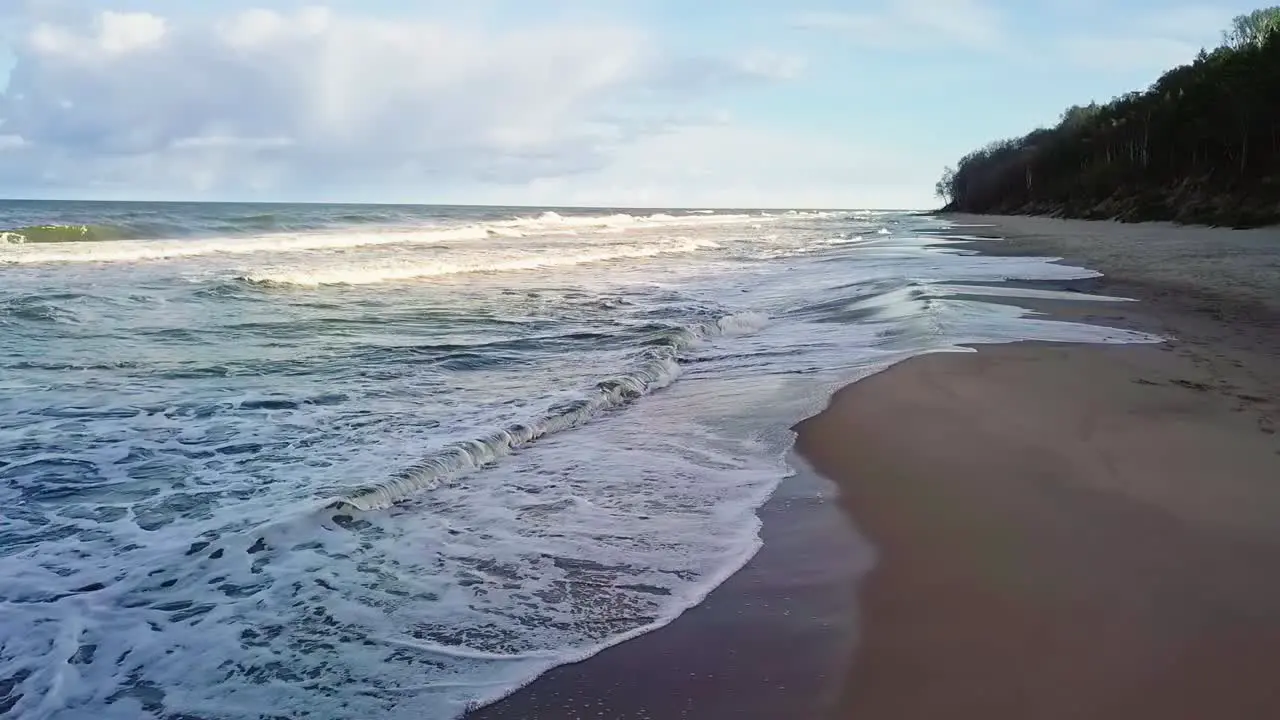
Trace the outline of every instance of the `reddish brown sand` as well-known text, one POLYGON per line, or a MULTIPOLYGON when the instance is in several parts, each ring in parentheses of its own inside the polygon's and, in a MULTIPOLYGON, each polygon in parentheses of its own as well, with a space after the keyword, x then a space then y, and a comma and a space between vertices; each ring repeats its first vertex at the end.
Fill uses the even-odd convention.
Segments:
MULTIPOLYGON (((1091 289, 1112 290, 1119 285, 1146 295, 1146 304, 1113 305, 1089 318, 1169 334, 1167 345, 1093 347, 1036 345, 986 347, 973 354, 940 354, 913 359, 839 392, 828 411, 800 426, 799 450, 840 487, 843 505, 881 553, 862 593, 861 638, 844 693, 842 716, 860 720, 932 718, 1033 719, 1076 718, 1280 718, 1280 441, 1274 431, 1280 365, 1274 316, 1255 299, 1231 296, 1229 267, 1209 292, 1160 294, 1141 278, 1118 276, 1091 289)), ((1022 248, 1012 241, 997 250, 1035 251, 1035 241, 1024 230, 1022 248)), ((1017 221, 997 220, 1000 234, 1017 236, 1017 221)))

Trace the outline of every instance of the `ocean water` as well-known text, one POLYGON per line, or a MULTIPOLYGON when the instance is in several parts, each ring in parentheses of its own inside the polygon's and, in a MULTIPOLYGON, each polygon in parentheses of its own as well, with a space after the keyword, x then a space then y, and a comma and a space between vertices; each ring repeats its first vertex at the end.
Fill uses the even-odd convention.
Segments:
POLYGON ((1000 283, 1010 279, 1072 279, 1095 274, 1039 258, 986 258, 966 249, 963 239, 981 231, 920 214, 867 211, 820 212, 6 202, 0 210, 0 712, 23 718, 449 718, 502 697, 549 669, 668 623, 743 565, 759 547, 758 508, 786 476, 791 424, 820 409, 833 388, 913 355, 1016 340, 1146 342, 1150 336, 1053 320, 979 297, 1025 294, 1000 283))

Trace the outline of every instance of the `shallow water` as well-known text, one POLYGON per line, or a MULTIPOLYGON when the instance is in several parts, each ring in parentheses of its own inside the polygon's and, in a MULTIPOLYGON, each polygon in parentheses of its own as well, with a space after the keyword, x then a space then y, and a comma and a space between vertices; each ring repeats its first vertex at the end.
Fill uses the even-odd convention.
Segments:
POLYGON ((506 694, 544 671, 669 622, 740 567, 759 547, 758 507, 788 473, 789 425, 820 408, 831 388, 912 355, 1017 339, 1138 343, 1149 336, 1044 319, 1008 305, 981 302, 970 283, 1090 277, 1093 273, 1036 259, 973 256, 936 218, 900 213, 293 206, 11 203, 0 208, 0 451, 0 707, 25 718, 118 717, 450 717, 506 694))

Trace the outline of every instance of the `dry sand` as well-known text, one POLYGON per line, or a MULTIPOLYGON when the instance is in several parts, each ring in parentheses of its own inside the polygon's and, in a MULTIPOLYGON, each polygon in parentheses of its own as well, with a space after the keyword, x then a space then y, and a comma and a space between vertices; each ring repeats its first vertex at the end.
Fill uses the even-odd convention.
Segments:
POLYGON ((861 641, 845 687, 842 716, 860 718, 1280 718, 1280 436, 1276 435, 1280 374, 1280 234, 1019 218, 956 218, 962 222, 998 224, 969 231, 1007 237, 977 245, 983 252, 1056 255, 1109 274, 1103 279, 1068 286, 1144 300, 1100 309, 1061 303, 1041 307, 1065 317, 1149 330, 1171 338, 1166 345, 1090 347, 1021 344, 913 359, 839 392, 828 411, 800 426, 799 450, 840 486, 842 501, 861 530, 880 548, 879 562, 862 593, 861 641))

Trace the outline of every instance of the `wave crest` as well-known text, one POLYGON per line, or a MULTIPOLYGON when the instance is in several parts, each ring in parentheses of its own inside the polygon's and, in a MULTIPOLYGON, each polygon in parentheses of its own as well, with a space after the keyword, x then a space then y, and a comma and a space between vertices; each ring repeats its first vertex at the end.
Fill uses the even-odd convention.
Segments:
POLYGON ((422 492, 429 491, 450 480, 481 468, 545 436, 585 424, 603 411, 623 406, 673 383, 681 374, 679 358, 682 351, 710 337, 742 334, 764 326, 768 318, 757 313, 723 316, 713 323, 674 328, 655 339, 645 351, 645 360, 631 371, 600 382, 582 398, 554 405, 542 415, 529 421, 514 423, 481 436, 453 443, 405 469, 390 479, 351 489, 329 504, 332 509, 352 508, 361 511, 385 509, 422 492))
POLYGON ((536 235, 620 234, 630 231, 764 222, 771 218, 758 215, 739 214, 674 216, 665 213, 639 217, 623 213, 599 216, 569 215, 547 212, 535 217, 451 225, 417 224, 410 225, 328 226, 300 232, 279 231, 284 221, 270 214, 232 219, 232 228, 220 228, 218 236, 196 236, 168 226, 46 225, 0 230, 0 263, 119 262, 166 259, 221 254, 241 254, 330 250, 385 245, 428 245, 483 240, 494 237, 517 238, 536 235), (23 247, 54 244, 61 247, 23 247))
POLYGON ((667 254, 678 254, 719 247, 717 243, 708 240, 683 238, 670 241, 641 245, 622 245, 565 254, 530 253, 520 256, 501 259, 445 260, 347 265, 329 269, 269 269, 242 276, 241 280, 254 284, 272 286, 366 285, 384 282, 469 273, 494 272, 510 272, 577 265, 612 260, 644 258, 667 254))

